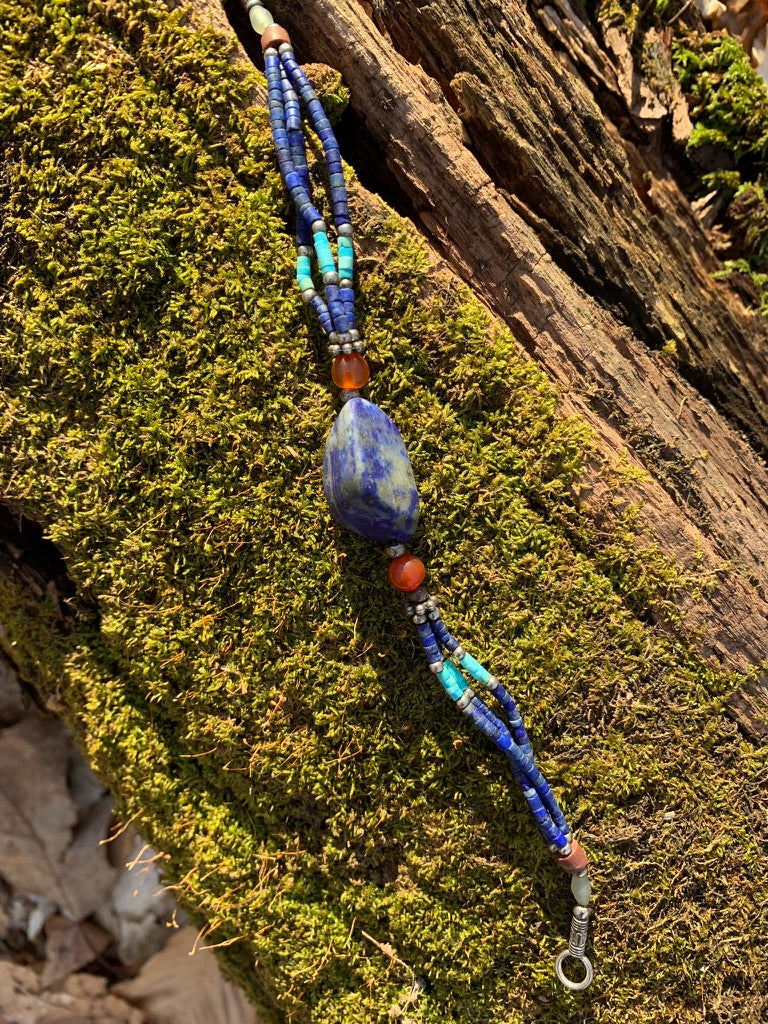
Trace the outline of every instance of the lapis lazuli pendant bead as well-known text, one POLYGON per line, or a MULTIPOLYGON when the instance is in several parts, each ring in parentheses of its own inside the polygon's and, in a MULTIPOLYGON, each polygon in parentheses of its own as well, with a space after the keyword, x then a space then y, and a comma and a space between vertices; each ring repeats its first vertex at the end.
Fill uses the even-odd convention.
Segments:
POLYGON ((416 531, 419 511, 419 500, 411 464, 402 438, 395 424, 377 405, 356 396, 344 405, 332 428, 325 446, 323 465, 324 490, 334 518, 344 527, 371 540, 383 543, 404 542, 410 539, 416 531))

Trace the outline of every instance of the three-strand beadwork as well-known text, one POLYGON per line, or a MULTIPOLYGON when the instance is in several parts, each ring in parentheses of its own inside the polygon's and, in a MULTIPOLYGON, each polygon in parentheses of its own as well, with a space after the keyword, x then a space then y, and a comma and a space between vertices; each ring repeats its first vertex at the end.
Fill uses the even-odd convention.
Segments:
POLYGON ((323 460, 323 487, 334 518, 344 527, 387 547, 389 582, 403 595, 430 669, 455 705, 506 758, 541 833, 563 869, 573 877, 572 888, 576 902, 572 942, 556 963, 558 975, 569 988, 582 989, 591 982, 592 968, 584 953, 590 893, 586 856, 572 835, 558 801, 535 763, 531 745, 516 702, 502 684, 454 638, 443 621, 436 599, 423 586, 427 571, 419 558, 405 550, 418 525, 419 502, 416 484, 405 444, 394 422, 377 406, 359 395, 371 376, 355 317, 353 234, 340 150, 331 125, 307 77, 295 58, 289 35, 257 0, 243 0, 254 28, 262 37, 272 132, 280 170, 296 209, 297 281, 303 298, 314 310, 328 338, 332 378, 345 402, 327 438, 323 460), (319 139, 329 178, 333 236, 312 198, 303 127, 305 116, 319 139), (574 983, 563 973, 563 960, 570 956, 582 961, 586 979, 574 983), (490 706, 477 690, 493 700, 490 706))

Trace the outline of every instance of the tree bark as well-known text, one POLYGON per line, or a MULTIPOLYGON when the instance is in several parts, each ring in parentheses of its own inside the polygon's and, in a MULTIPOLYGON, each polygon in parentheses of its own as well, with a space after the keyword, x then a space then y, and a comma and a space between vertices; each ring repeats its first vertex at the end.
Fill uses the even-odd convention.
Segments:
MULTIPOLYGON (((686 115, 678 87, 659 98, 627 62, 615 28, 611 38, 624 63, 619 66, 563 0, 556 10, 542 5, 536 21, 524 5, 505 3, 357 3, 352 0, 274 3, 275 14, 293 36, 298 53, 338 68, 351 92, 350 105, 383 157, 405 201, 436 253, 482 297, 559 386, 564 413, 582 416, 597 434, 600 456, 585 481, 584 500, 600 514, 610 514, 610 496, 600 474, 601 463, 629 462, 650 474, 630 495, 643 503, 647 537, 684 564, 696 558, 718 586, 708 597, 687 603, 688 622, 701 634, 702 649, 732 667, 758 666, 768 655, 765 567, 768 556, 768 474, 760 453, 768 449, 768 324, 709 274, 719 261, 659 148, 663 131, 685 135, 686 115), (557 39, 571 50, 554 53, 546 26, 557 29, 557 39), (579 66, 603 102, 602 110, 579 73, 579 66), (659 349, 672 340, 677 357, 659 349)), ((729 708, 752 735, 768 735, 768 685, 763 679, 733 697, 729 708)), ((218 5, 197 0, 199 17, 218 16, 218 5)), ((242 24, 239 8, 227 7, 235 25, 242 24)))

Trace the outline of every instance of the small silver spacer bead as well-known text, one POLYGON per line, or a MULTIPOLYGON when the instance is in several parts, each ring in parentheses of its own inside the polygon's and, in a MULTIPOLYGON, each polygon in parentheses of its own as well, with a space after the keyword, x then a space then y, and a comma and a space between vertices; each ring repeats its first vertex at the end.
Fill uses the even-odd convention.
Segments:
POLYGON ((463 711, 471 704, 474 697, 474 693, 471 688, 468 687, 456 702, 458 708, 463 711))
POLYGON ((458 660, 463 659, 466 654, 466 652, 461 645, 458 645, 452 653, 452 657, 458 660))
POLYGON ((352 349, 353 351, 361 354, 365 352, 366 346, 363 341, 353 341, 352 344, 352 349))
POLYGON ((293 53, 293 48, 291 44, 287 43, 283 43, 279 48, 279 54, 289 53, 293 53))
POLYGON ((327 233, 327 226, 324 220, 319 219, 312 222, 311 229, 313 233, 327 233))
POLYGON ((415 613, 415 606, 412 604, 407 604, 406 607, 406 611, 409 617, 413 618, 412 617, 415 613))
POLYGON ((495 676, 491 676, 487 683, 485 684, 487 689, 494 690, 500 685, 499 680, 495 676))
POLYGON ((345 332, 339 332, 338 337, 339 342, 343 344, 351 342, 352 339, 349 336, 349 332, 343 331, 345 332))
POLYGON ((308 303, 312 301, 316 297, 317 293, 314 289, 307 289, 302 292, 302 297, 304 301, 308 303))
POLYGON ((424 615, 426 609, 424 604, 417 604, 415 607, 415 613, 420 615, 424 615))
POLYGON ((430 671, 436 674, 438 674, 443 671, 444 667, 444 663, 441 659, 441 661, 430 663, 429 666, 430 671))
POLYGON ((341 354, 341 347, 337 344, 330 344, 328 347, 329 355, 335 358, 337 356, 341 354))
POLYGON ((412 617, 412 621, 416 624, 422 624, 426 622, 426 616, 418 614, 416 614, 412 617))
POLYGON ((352 329, 347 333, 349 333, 352 341, 356 341, 360 340, 360 335, 358 329, 352 329))
POLYGON ((340 344, 342 340, 337 332, 331 331, 328 335, 329 342, 335 344, 340 344))
POLYGON ((297 251, 298 255, 307 256, 311 256, 314 251, 314 247, 310 245, 297 245, 297 251))
POLYGON ((263 51, 264 56, 278 56, 278 50, 273 47, 269 47, 263 51))
POLYGON ((386 554, 393 559, 401 556, 406 553, 405 545, 398 543, 390 545, 386 548, 386 554))
POLYGON ((346 278, 340 278, 339 285, 341 287, 351 288, 353 285, 352 279, 346 278))
POLYGON ((435 621, 440 618, 440 613, 438 609, 429 610, 427 614, 430 621, 435 621))
POLYGON ((352 237, 353 233, 353 229, 351 224, 340 224, 337 229, 337 234, 341 236, 352 237))
POLYGON ((324 283, 329 284, 338 284, 339 280, 338 273, 335 271, 328 271, 323 275, 323 279, 324 283))
POLYGON ((343 354, 348 355, 352 353, 353 349, 351 343, 346 343, 341 346, 343 354))
POLYGON ((425 601, 426 606, 429 611, 436 611, 438 607, 436 599, 431 595, 426 602, 425 601))
POLYGON ((340 397, 342 402, 346 402, 354 398, 359 397, 359 391, 351 389, 349 390, 340 390, 340 397))

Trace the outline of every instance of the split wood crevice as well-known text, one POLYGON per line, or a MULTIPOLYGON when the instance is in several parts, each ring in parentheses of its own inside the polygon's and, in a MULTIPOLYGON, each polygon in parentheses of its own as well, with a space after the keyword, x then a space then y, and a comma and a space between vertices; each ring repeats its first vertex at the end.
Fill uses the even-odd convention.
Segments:
MULTIPOLYGON (((635 99, 636 79, 574 29, 565 0, 556 5, 558 20, 538 2, 539 20, 522 4, 440 0, 361 3, 351 0, 273 0, 269 8, 292 35, 299 55, 337 67, 351 92, 351 107, 436 254, 479 295, 555 382, 562 395, 562 413, 582 415, 597 436, 599 456, 588 471, 580 497, 598 515, 612 516, 614 498, 600 470, 623 461, 648 471, 648 478, 624 491, 627 501, 643 501, 646 537, 684 565, 694 561, 718 584, 708 596, 686 607, 687 621, 701 638, 701 649, 730 668, 752 667, 768 661, 768 612, 764 567, 768 561, 768 470, 756 451, 768 451, 768 325, 708 276, 719 262, 643 122, 674 128, 681 115, 679 102, 660 112, 649 97, 635 99), (581 74, 604 96, 618 123, 608 121, 581 74), (674 341, 679 364, 661 348, 674 341), (554 53, 552 39, 567 49, 554 53)), ((729 710, 755 739, 768 735, 768 679, 732 696, 729 710)), ((219 0, 193 0, 197 21, 231 32, 219 0)), ((235 0, 228 0, 225 13, 242 26, 244 14, 235 0)))

